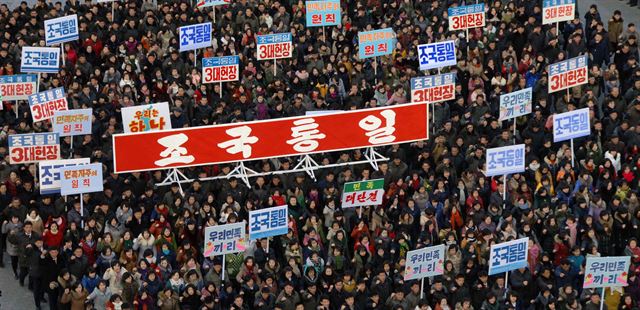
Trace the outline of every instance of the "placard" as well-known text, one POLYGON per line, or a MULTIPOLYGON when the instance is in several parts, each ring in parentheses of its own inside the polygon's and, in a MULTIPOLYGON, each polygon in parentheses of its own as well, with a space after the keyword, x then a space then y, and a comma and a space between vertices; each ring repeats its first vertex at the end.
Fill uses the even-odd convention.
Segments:
POLYGON ((588 81, 588 55, 583 55, 574 58, 548 65, 548 92, 551 93, 587 83, 588 81))
POLYGON ((396 38, 395 37, 395 33, 392 28, 386 28, 384 29, 361 32, 358 33, 359 54, 358 55, 360 59, 362 59, 380 56, 388 55, 392 53, 395 47, 396 38))
POLYGON ((62 43, 66 42, 79 40, 79 33, 77 13, 72 15, 70 15, 52 19, 44 20, 45 33, 45 37, 46 45, 50 46, 54 44, 62 43))
POLYGON ((418 45, 417 47, 420 70, 427 70, 431 69, 457 65, 456 56, 455 41, 451 40, 452 41, 447 41, 418 45))
POLYGON ((499 175, 513 174, 523 172, 525 169, 525 144, 519 144, 515 145, 487 149, 486 160, 486 171, 485 175, 489 177, 499 175))
POLYGON ((288 58, 292 57, 292 36, 290 32, 288 33, 281 33, 275 34, 261 35, 257 36, 257 60, 262 60, 288 58))
POLYGON ((239 65, 240 61, 239 56, 224 56, 222 57, 204 58, 202 61, 202 76, 203 78, 202 83, 206 84, 210 83, 239 81, 239 65))
POLYGON ((231 3, 231 0, 199 0, 196 4, 196 8, 202 8, 206 7, 222 5, 229 4, 231 3))
POLYGON ((341 6, 339 0, 329 0, 325 1, 305 1, 306 15, 306 27, 331 26, 335 26, 341 24, 341 6))
POLYGON ((38 163, 39 175, 40 195, 59 194, 61 189, 60 174, 60 168, 69 166, 73 166, 85 164, 90 164, 90 158, 79 158, 75 159, 69 159, 45 161, 42 161, 38 163))
POLYGON ((528 248, 529 237, 519 239, 492 245, 490 251, 489 270, 488 275, 492 275, 500 273, 504 273, 513 270, 526 267, 527 266, 528 248))
POLYGON ((485 13, 484 2, 479 4, 475 4, 450 8, 448 8, 448 17, 449 31, 463 30, 472 28, 483 27, 485 26, 485 13))
POLYGON ((61 137, 67 136, 84 135, 91 134, 92 128, 92 108, 87 109, 79 109, 71 110, 55 111, 52 122, 53 131, 59 133, 61 137))
POLYGON ((445 73, 447 74, 434 75, 411 78, 411 102, 423 102, 434 103, 452 100, 455 99, 455 73, 445 73))
POLYGON ((530 114, 532 111, 532 88, 527 88, 521 90, 501 95, 500 98, 500 106, 499 119, 500 121, 509 119, 524 115, 530 114))
POLYGON ((194 166, 230 162, 317 153, 426 140, 428 136, 427 103, 415 103, 321 115, 311 117, 307 116, 228 124, 175 129, 171 130, 117 134, 113 136, 114 148, 114 171, 119 173, 194 166))
POLYGON ((123 122, 123 128, 125 133, 130 133, 150 131, 159 131, 169 129, 171 129, 170 112, 168 102, 161 102, 159 103, 122 108, 121 110, 123 122))
POLYGON ((246 251, 246 222, 241 222, 222 225, 209 226, 205 227, 204 234, 204 245, 203 256, 206 257, 242 252, 246 251))
POLYGON ((407 252, 405 270, 404 281, 407 281, 425 278, 444 274, 444 268, 445 252, 446 246, 442 244, 434 246, 418 249, 407 252))
POLYGON ((590 135, 591 131, 589 108, 580 109, 553 115, 553 128, 554 142, 558 142, 590 135))
POLYGON ((179 51, 182 52, 187 51, 194 50, 207 47, 212 46, 212 22, 207 22, 205 23, 196 24, 180 27, 178 28, 179 38, 179 51))
POLYGON ((21 53, 21 73, 56 73, 59 71, 60 61, 60 48, 42 47, 35 47, 23 46, 21 53))
POLYGON ((288 232, 288 207, 284 205, 275 207, 257 210, 253 210, 249 212, 249 230, 250 240, 265 238, 273 236, 283 235, 288 232))
POLYGON ((588 256, 586 260, 584 276, 583 289, 591 288, 620 287, 629 286, 628 280, 631 256, 599 257, 588 256))
POLYGON ((548 24, 561 22, 566 21, 572 21, 575 17, 575 0, 543 0, 542 24, 548 24))
MULTIPOLYGON (((0 76, 0 101, 26 100, 31 95, 36 93, 37 78, 37 74, 23 74, 21 75, 8 75, 0 76)), ((1 110, 1 104, 0 107, 1 110)))
POLYGON ((60 173, 61 195, 71 195, 103 191, 102 164, 100 163, 95 163, 91 164, 79 165, 71 166, 67 166, 59 168, 60 173))
POLYGON ((346 182, 344 185, 342 199, 342 208, 346 208, 362 206, 374 206, 381 205, 384 194, 384 179, 375 179, 371 180, 352 182, 346 182))
POLYGON ((22 164, 31 163, 48 160, 56 160, 60 159, 60 152, 59 133, 29 133, 27 134, 21 134, 9 135, 8 139, 8 143, 10 158, 10 164, 22 164))
POLYGON ((60 86, 59 88, 51 89, 29 96, 28 99, 33 122, 37 122, 45 120, 51 119, 56 111, 68 110, 68 104, 64 88, 60 86))

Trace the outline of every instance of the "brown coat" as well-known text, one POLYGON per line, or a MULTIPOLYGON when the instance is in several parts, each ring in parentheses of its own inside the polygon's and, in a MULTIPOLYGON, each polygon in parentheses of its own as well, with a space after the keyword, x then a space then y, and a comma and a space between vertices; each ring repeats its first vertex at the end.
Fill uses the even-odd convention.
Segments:
POLYGON ((623 30, 623 19, 621 18, 617 21, 612 18, 608 22, 608 34, 610 43, 614 49, 617 46, 618 42, 618 37, 619 37, 623 30))
POLYGON ((81 293, 79 293, 75 291, 74 290, 67 293, 64 293, 61 298, 61 303, 63 304, 67 304, 71 304, 70 310, 84 310, 85 308, 84 304, 86 299, 88 295, 87 291, 84 288, 81 293))

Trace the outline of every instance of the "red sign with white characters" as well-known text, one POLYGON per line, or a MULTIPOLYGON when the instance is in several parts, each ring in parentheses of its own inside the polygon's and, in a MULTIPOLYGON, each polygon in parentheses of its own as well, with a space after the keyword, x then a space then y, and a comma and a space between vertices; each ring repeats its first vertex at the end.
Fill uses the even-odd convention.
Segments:
POLYGON ((113 135, 114 153, 114 171, 118 173, 174 168, 241 161, 324 152, 409 142, 428 139, 427 103, 416 103, 379 108, 349 111, 331 114, 219 125, 150 132, 145 132, 113 135))

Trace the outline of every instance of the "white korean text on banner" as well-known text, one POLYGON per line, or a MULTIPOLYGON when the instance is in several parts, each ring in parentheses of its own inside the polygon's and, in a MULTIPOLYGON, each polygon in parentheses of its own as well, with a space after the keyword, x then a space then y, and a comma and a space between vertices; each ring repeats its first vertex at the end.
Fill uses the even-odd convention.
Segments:
POLYGON ((72 14, 74 15, 70 15, 52 19, 45 20, 44 24, 45 28, 45 37, 46 45, 50 46, 50 45, 72 41, 79 40, 79 34, 78 19, 76 14, 72 14))
POLYGON ((427 277, 442 275, 444 271, 445 250, 446 246, 442 244, 440 245, 418 249, 407 252, 404 280, 405 281, 420 279, 427 277))
POLYGON ((584 55, 548 65, 548 92, 551 93, 587 83, 588 81, 588 56, 584 55))
POLYGON ((587 257, 585 266, 583 287, 584 289, 591 288, 616 287, 623 287, 629 285, 628 280, 631 256, 601 257, 591 257, 587 257))
POLYGON ((23 46, 21 53, 21 67, 20 71, 23 73, 56 73, 59 71, 60 63, 60 48, 46 47, 35 47, 23 46))
POLYGON ((532 112, 532 88, 527 88, 521 90, 501 95, 500 98, 500 106, 499 119, 500 121, 509 119, 528 114, 532 112))
POLYGON ((245 251, 247 242, 246 235, 246 222, 243 222, 211 226, 205 227, 204 234, 204 245, 203 256, 208 257, 220 255, 236 253, 245 251))
POLYGON ((448 73, 444 74, 418 77, 416 77, 411 79, 411 102, 423 102, 434 103, 452 100, 455 99, 455 73, 448 73))
POLYGON ((37 78, 37 74, 25 74, 21 75, 8 75, 0 76, 0 95, 1 101, 26 100, 28 97, 36 92, 37 78))
POLYGON ((384 194, 384 179, 375 179, 373 180, 351 182, 347 182, 344 184, 341 208, 346 208, 364 206, 374 206, 381 205, 384 194))
POLYGON ((59 133, 29 133, 27 134, 20 134, 10 135, 8 138, 8 143, 10 158, 10 164, 21 164, 30 163, 48 160, 56 160, 60 159, 60 150, 59 133))
POLYGON ((202 63, 202 83, 205 84, 210 83, 239 81, 239 65, 240 61, 239 56, 224 56, 222 57, 203 58, 202 63))
POLYGON ((207 47, 212 46, 212 22, 207 22, 205 23, 196 24, 180 27, 178 28, 179 38, 179 51, 182 52, 187 51, 194 50, 207 47))
POLYGON ((252 240, 274 236, 283 235, 288 232, 288 207, 285 205, 269 208, 250 211, 249 216, 249 232, 250 240, 252 240))
POLYGON ((456 56, 455 42, 451 40, 452 41, 446 41, 426 44, 422 44, 417 46, 418 57, 420 70, 426 70, 445 67, 448 66, 453 66, 457 65, 456 56))
POLYGON ((63 87, 58 87, 60 88, 51 89, 31 95, 28 98, 30 108, 33 122, 37 122, 49 119, 53 117, 55 112, 58 111, 68 110, 68 104, 65 92, 63 87))
POLYGON ((38 165, 39 173, 40 194, 44 195, 51 194, 60 194, 61 185, 60 168, 68 166, 73 166, 87 164, 91 163, 89 158, 78 158, 76 159, 69 159, 45 161, 41 161, 38 165))
POLYGON ((515 145, 487 149, 486 158, 486 171, 485 175, 489 177, 491 176, 511 174, 523 172, 525 169, 525 144, 519 144, 515 145))
POLYGON ((52 123, 53 131, 59 133, 61 137, 68 136, 91 134, 92 126, 92 108, 86 109, 64 110, 55 112, 52 119, 52 123))
POLYGON ((528 248, 528 243, 529 237, 519 239, 492 245, 490 251, 489 270, 488 275, 503 273, 513 270, 526 267, 527 266, 528 248))
POLYGON ((461 6, 452 8, 448 8, 448 17, 449 31, 463 30, 471 28, 484 27, 485 25, 485 21, 484 2, 479 4, 474 4, 465 6, 461 6))
POLYGON ((260 35, 256 37, 257 43, 257 60, 262 60, 288 58, 292 57, 292 36, 290 32, 288 33, 280 33, 276 34, 260 35))
POLYGON ((206 7, 222 5, 229 4, 231 3, 231 0, 198 0, 196 3, 196 8, 202 8, 206 7))
POLYGON ((396 38, 395 33, 392 28, 384 28, 384 29, 362 32, 358 32, 358 42, 359 48, 358 55, 360 59, 362 59, 392 54, 395 47, 396 38))
POLYGON ((71 166, 67 166, 59 168, 60 175, 61 193, 63 195, 71 195, 103 191, 102 163, 94 163, 92 164, 79 165, 71 166))
POLYGON ((340 0, 330 0, 326 1, 305 1, 306 15, 306 27, 329 26, 335 26, 341 24, 341 11, 340 0))
POLYGON ((590 120, 590 114, 589 107, 558 114, 553 115, 553 132, 554 142, 558 142, 590 135, 591 131, 590 120))
POLYGON ((542 24, 548 24, 566 21, 572 21, 575 17, 575 0, 543 0, 542 24))
POLYGON ((151 131, 156 131, 168 129, 171 129, 170 112, 168 102, 161 102, 159 103, 122 108, 123 129, 125 133, 151 131))

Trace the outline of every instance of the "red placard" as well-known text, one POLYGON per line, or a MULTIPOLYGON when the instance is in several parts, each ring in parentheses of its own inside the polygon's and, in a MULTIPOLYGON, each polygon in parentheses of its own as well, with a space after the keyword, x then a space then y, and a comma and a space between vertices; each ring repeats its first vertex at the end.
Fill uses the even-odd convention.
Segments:
POLYGON ((381 108, 347 111, 340 113, 231 124, 209 126, 161 131, 123 134, 113 135, 114 157, 114 169, 116 173, 174 168, 241 161, 315 153, 424 140, 428 138, 427 103, 416 103, 381 108))

